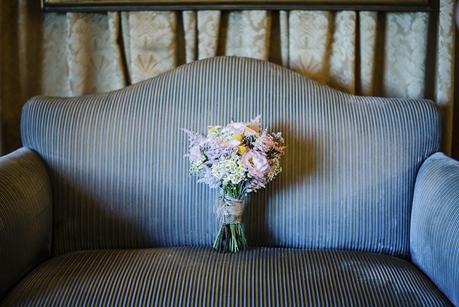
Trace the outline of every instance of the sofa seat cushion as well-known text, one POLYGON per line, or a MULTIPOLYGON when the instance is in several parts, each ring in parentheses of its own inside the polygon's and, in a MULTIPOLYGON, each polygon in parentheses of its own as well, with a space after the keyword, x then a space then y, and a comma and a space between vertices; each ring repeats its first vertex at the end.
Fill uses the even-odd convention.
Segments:
POLYGON ((324 305, 448 306, 449 302, 435 286, 419 271, 407 261, 384 255, 354 252, 330 251, 307 251, 283 249, 255 248, 235 255, 218 253, 208 248, 189 248, 183 247, 134 250, 103 250, 75 252, 56 257, 42 264, 22 280, 3 301, 7 305, 66 305, 70 306, 87 305, 115 305, 210 306, 240 306, 324 305))

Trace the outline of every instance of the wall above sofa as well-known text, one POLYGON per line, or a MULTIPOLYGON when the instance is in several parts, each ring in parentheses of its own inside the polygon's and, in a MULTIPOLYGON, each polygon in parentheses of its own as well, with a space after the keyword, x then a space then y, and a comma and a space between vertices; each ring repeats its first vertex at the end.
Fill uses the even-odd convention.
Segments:
POLYGON ((188 62, 218 55, 235 55, 268 60, 292 69, 310 78, 351 94, 400 97, 429 97, 436 101, 443 113, 443 151, 452 153, 453 133, 455 31, 453 14, 454 0, 439 1, 439 24, 436 28, 429 12, 402 13, 366 11, 260 10, 242 11, 161 11, 80 13, 82 12, 48 13, 43 12, 38 1, 2 1, 2 27, 9 30, 4 33, 5 46, 1 54, 1 74, 2 82, 0 152, 5 153, 19 147, 19 116, 23 103, 33 95, 72 96, 110 91, 154 76, 188 62))

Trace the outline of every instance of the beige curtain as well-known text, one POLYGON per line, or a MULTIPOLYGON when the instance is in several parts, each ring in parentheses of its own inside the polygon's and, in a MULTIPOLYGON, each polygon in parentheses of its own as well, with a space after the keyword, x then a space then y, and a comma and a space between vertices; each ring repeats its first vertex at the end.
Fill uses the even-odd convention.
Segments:
POLYGON ((28 97, 37 94, 60 96, 72 96, 114 90, 157 75, 184 63, 218 55, 235 55, 269 60, 290 68, 308 77, 346 92, 362 95, 409 97, 423 97, 427 86, 434 86, 434 98, 441 107, 444 124, 444 151, 450 153, 452 136, 454 43, 453 0, 440 0, 440 15, 436 48, 428 45, 428 13, 386 13, 343 11, 339 12, 315 11, 249 11, 227 12, 214 11, 91 13, 43 14, 37 4, 26 0, 20 1, 8 0, 1 3, 1 32, 4 49, 0 59, 2 86, 0 107, 2 128, 2 153, 10 151, 19 145, 19 111, 28 97), (437 49, 434 85, 425 84, 429 51, 437 49))

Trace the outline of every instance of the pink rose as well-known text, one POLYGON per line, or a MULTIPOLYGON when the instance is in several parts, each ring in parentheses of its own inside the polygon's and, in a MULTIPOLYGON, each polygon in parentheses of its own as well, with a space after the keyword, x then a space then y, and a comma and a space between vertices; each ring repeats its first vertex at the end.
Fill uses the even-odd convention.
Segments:
POLYGON ((252 150, 250 150, 242 156, 242 160, 243 164, 247 167, 248 170, 251 175, 257 178, 263 178, 268 171, 269 171, 269 166, 270 168, 268 161, 264 155, 259 153, 259 152, 252 150))

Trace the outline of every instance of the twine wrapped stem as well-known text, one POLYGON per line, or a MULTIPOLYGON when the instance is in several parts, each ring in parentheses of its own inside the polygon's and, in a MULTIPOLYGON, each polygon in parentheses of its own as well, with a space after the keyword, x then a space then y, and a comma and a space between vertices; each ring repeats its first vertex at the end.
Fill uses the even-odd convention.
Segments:
POLYGON ((244 203, 242 199, 236 199, 228 197, 223 196, 219 198, 217 209, 217 216, 221 224, 242 224, 242 216, 244 208, 244 203))
POLYGON ((216 211, 218 219, 221 225, 216 239, 215 239, 213 247, 218 251, 235 253, 247 248, 247 242, 242 225, 242 216, 244 208, 244 200, 233 198, 223 195, 218 200, 216 211))

